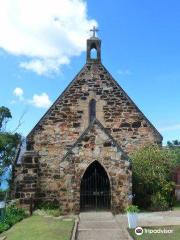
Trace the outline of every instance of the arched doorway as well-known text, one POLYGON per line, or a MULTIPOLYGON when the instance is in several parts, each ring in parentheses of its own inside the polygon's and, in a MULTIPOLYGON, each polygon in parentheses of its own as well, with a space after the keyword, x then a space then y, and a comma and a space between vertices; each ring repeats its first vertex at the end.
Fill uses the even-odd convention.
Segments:
POLYGON ((95 211, 104 210, 109 210, 111 207, 111 199, 110 186, 110 182, 107 174, 105 170, 102 166, 98 161, 94 161, 93 163, 89 165, 84 174, 81 181, 80 192, 80 201, 81 211, 88 210, 97 210, 95 211))

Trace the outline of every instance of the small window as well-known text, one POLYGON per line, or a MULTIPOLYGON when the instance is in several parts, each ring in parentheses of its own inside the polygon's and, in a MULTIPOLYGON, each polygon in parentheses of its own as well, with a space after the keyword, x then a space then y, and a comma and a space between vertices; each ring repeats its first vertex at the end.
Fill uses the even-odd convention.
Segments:
POLYGON ((93 98, 90 102, 90 107, 89 105, 90 109, 90 124, 96 116, 96 102, 93 98))
POLYGON ((91 48, 90 57, 92 59, 97 59, 97 51, 94 47, 92 50, 91 48))

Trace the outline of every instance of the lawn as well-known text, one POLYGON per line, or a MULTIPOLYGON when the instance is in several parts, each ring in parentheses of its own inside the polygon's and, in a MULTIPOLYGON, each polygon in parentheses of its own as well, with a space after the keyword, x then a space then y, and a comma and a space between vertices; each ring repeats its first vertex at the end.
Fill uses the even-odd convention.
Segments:
POLYGON ((56 209, 54 210, 44 210, 46 214, 51 215, 54 217, 56 217, 60 216, 60 212, 61 214, 60 209, 56 209))
POLYGON ((140 236, 136 235, 134 229, 128 229, 128 230, 132 237, 136 240, 165 240, 163 239, 170 240, 179 240, 180 238, 180 226, 164 226, 166 227, 163 226, 159 227, 143 227, 143 229, 154 229, 152 230, 158 229, 156 230, 162 229, 173 230, 173 233, 144 233, 141 235, 140 236))
POLYGON ((74 220, 68 221, 64 221, 64 219, 60 219, 51 217, 46 217, 35 214, 33 216, 25 219, 15 225, 10 229, 7 231, 0 234, 0 238, 1 237, 6 235, 8 240, 45 240, 69 240, 71 235, 72 227, 73 229, 74 220))

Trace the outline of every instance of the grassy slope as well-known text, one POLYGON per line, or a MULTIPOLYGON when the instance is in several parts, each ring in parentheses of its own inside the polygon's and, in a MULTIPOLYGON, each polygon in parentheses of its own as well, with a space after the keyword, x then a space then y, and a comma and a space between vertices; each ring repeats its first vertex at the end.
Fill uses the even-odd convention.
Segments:
POLYGON ((73 226, 74 220, 70 221, 64 221, 61 219, 55 219, 51 217, 45 217, 37 215, 33 215, 33 216, 26 219, 18 223, 9 230, 8 231, 1 234, 0 233, 0 237, 5 236, 7 236, 8 240, 48 240, 69 240, 71 235, 71 231, 73 226))
POLYGON ((128 230, 132 237, 136 240, 166 240, 164 239, 169 240, 179 240, 180 238, 180 226, 170 226, 166 227, 167 226, 163 227, 150 227, 145 229, 168 229, 173 230, 173 233, 154 233, 150 234, 148 233, 144 233, 141 235, 140 236, 136 235, 134 230, 132 229, 128 229, 128 230))

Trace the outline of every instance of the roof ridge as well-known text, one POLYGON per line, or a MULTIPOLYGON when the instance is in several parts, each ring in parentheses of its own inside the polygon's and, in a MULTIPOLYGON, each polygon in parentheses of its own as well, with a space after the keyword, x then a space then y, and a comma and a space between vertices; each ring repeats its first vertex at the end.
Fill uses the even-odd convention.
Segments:
POLYGON ((138 107, 134 102, 124 90, 119 84, 113 77, 111 74, 102 63, 101 64, 108 73, 112 79, 113 81, 121 90, 132 104, 135 106, 136 110, 142 114, 142 116, 154 130, 161 138, 163 141, 163 137, 155 127, 148 119, 138 107))
POLYGON ((138 107, 124 90, 119 84, 113 77, 111 74, 101 62, 99 63, 85 63, 85 64, 82 68, 76 75, 73 79, 60 95, 55 101, 52 105, 41 118, 34 127, 29 133, 26 138, 30 140, 31 140, 31 136, 34 131, 35 131, 37 127, 46 116, 53 108, 59 100, 60 99, 61 99, 66 92, 73 84, 76 80, 78 76, 83 71, 86 66, 97 65, 101 66, 109 75, 114 84, 118 87, 127 98, 133 105, 137 111, 141 114, 143 118, 149 125, 154 131, 161 139, 162 140, 163 138, 161 134, 159 132, 154 126, 143 113, 138 107))
POLYGON ((60 95, 54 102, 51 106, 45 113, 41 118, 36 124, 26 137, 26 138, 30 137, 30 136, 36 128, 38 125, 45 117, 52 109, 59 100, 61 98, 74 82, 78 76, 83 70, 86 66, 87 64, 86 62, 85 64, 82 68, 76 75, 73 79, 64 90, 60 95))

